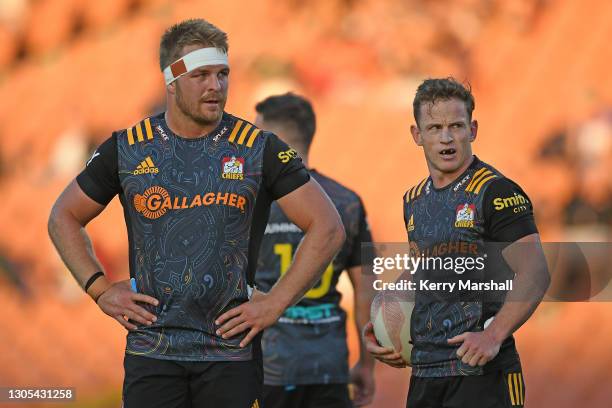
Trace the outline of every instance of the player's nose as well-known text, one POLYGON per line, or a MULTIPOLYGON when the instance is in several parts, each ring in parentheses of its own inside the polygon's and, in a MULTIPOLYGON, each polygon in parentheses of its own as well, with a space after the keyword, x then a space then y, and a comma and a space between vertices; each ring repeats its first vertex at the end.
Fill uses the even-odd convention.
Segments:
POLYGON ((440 133, 440 142, 443 143, 451 143, 453 140, 452 134, 448 128, 444 127, 440 133))

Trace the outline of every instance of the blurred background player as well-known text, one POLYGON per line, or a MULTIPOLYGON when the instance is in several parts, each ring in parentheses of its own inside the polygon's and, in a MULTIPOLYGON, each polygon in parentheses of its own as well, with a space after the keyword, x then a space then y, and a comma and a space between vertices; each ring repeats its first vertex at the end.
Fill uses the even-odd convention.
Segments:
MULTIPOLYGON (((484 243, 499 242, 504 248, 501 254, 511 269, 508 278, 513 280, 513 290, 508 292, 505 302, 466 301, 432 301, 425 293, 417 292, 411 322, 411 336, 414 346, 411 356, 412 373, 407 403, 409 408, 432 407, 491 407, 524 406, 525 388, 521 365, 512 334, 530 317, 540 302, 549 283, 549 277, 533 215, 532 205, 526 194, 518 185, 472 154, 471 145, 477 136, 478 122, 471 117, 475 105, 471 91, 451 78, 425 80, 418 88, 413 102, 416 125, 410 127, 416 145, 423 147, 429 175, 404 195, 404 219, 410 244, 417 254, 439 252, 443 246, 449 248, 448 256, 465 256, 460 245, 454 245, 455 250, 450 250, 452 243, 477 244, 477 256, 485 256, 484 243)), ((396 367, 407 365, 394 350, 378 347, 369 323, 365 332, 368 348, 379 360, 396 367)), ((461 276, 450 270, 445 278, 456 282, 461 276)), ((489 262, 487 274, 500 265, 489 262)), ((432 278, 434 272, 424 271, 425 277, 432 278)))
MULTIPOLYGON (((347 383, 354 383, 354 405, 359 406, 370 404, 374 393, 374 381, 373 377, 374 359, 360 346, 360 358, 349 374, 346 335, 346 314, 340 306, 341 295, 336 288, 340 274, 346 269, 353 285, 355 321, 359 332, 368 320, 373 288, 362 275, 361 260, 361 242, 372 242, 363 204, 357 194, 311 168, 310 175, 320 183, 335 205, 342 219, 347 237, 342 249, 317 283, 297 305, 288 308, 276 324, 265 330, 262 341, 264 361, 264 408, 351 407, 347 383)), ((286 152, 283 160, 299 155, 307 167, 309 152, 316 126, 315 114, 309 100, 291 93, 269 97, 256 105, 257 117, 255 122, 258 127, 271 131, 296 150, 286 152)), ((262 244, 256 276, 258 290, 268 291, 286 271, 303 239, 303 231, 291 222, 280 206, 273 204, 262 244)))
POLYGON ((103 311, 128 329, 123 396, 125 407, 259 407, 263 376, 258 332, 276 321, 285 309, 299 299, 318 278, 344 241, 343 227, 335 209, 317 183, 310 178, 297 154, 282 160, 278 154, 292 150, 274 135, 224 112, 228 89, 227 34, 200 18, 173 25, 163 34, 160 46, 160 66, 166 82, 167 112, 148 118, 130 128, 116 132, 98 148, 76 180, 72 181, 55 203, 49 221, 49 234, 71 273, 103 311), (252 293, 258 250, 273 199, 306 234, 291 268, 268 294, 252 293), (130 246, 130 275, 135 282, 134 292, 127 281, 110 283, 95 255, 84 227, 118 194, 123 205, 130 246), (224 165, 232 160, 235 164, 228 172, 224 165))

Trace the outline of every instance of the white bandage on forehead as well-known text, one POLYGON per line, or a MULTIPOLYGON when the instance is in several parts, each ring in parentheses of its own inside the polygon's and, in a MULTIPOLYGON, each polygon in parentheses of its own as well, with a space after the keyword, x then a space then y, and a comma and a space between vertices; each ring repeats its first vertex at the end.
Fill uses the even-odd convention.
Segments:
POLYGON ((211 47, 207 48, 202 48, 189 53, 174 62, 163 70, 166 85, 170 84, 181 76, 193 70, 203 66, 212 65, 228 65, 228 59, 227 54, 215 47, 211 47))

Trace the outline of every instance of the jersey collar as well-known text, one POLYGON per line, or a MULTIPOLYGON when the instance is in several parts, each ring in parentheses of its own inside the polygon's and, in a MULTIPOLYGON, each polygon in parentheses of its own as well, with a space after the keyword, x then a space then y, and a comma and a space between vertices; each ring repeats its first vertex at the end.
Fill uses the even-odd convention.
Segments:
POLYGON ((427 183, 431 183, 431 187, 434 191, 439 192, 444 191, 454 186, 458 183, 470 172, 474 170, 479 166, 481 162, 479 158, 474 154, 472 162, 468 168, 451 182, 445 186, 437 189, 434 185, 430 175, 428 179, 427 183))
POLYGON ((163 129, 170 135, 180 140, 189 141, 198 141, 210 137, 211 135, 214 141, 228 132, 230 125, 231 119, 231 115, 230 115, 224 111, 221 120, 215 129, 208 133, 204 135, 194 138, 188 138, 175 134, 169 127, 166 121, 165 116, 165 111, 156 116, 159 120, 159 122, 163 129))

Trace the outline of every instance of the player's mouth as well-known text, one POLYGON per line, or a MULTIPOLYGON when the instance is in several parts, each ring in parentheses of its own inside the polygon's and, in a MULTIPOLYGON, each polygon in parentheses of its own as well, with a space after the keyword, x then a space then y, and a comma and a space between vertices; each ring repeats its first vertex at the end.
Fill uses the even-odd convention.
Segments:
POLYGON ((218 106, 220 101, 216 99, 211 99, 209 100, 204 100, 203 102, 205 106, 212 107, 216 107, 218 106))
POLYGON ((456 154, 456 149, 452 148, 448 148, 440 151, 439 153, 443 160, 451 160, 455 158, 456 154))

